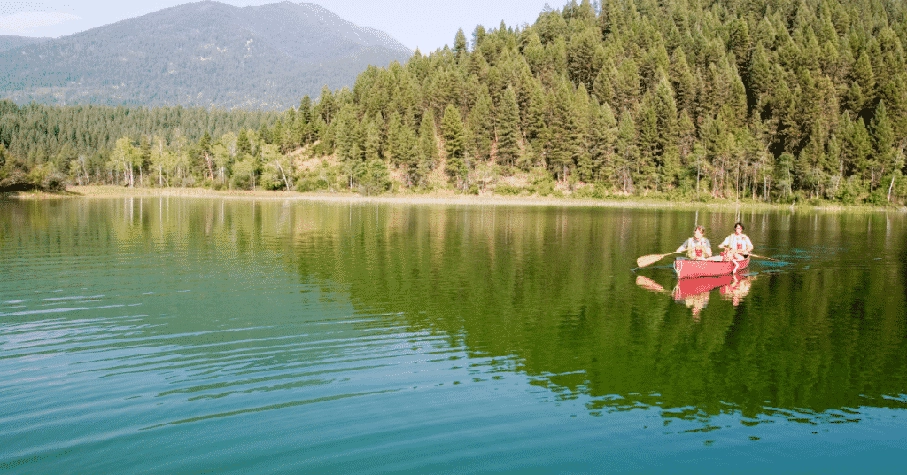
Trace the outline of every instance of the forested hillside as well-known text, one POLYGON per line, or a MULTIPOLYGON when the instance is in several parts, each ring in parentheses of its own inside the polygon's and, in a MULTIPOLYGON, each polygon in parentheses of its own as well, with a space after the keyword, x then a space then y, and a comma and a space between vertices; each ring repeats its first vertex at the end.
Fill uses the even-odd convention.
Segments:
POLYGON ((178 6, 64 37, 12 47, 0 54, 0 95, 21 104, 32 102, 59 105, 92 104, 148 106, 172 105, 279 110, 294 106, 303 95, 317 95, 324 85, 334 88, 352 85, 358 75, 369 65, 386 65, 395 60, 405 61, 412 52, 382 32, 357 26, 314 4, 285 2, 240 8, 210 0, 178 6))
POLYGON ((100 106, 76 106, 58 107, 33 104, 21 107, 8 101, 0 101, 0 190, 23 190, 35 188, 60 189, 66 184, 111 183, 126 183, 136 186, 162 183, 143 179, 153 169, 167 169, 169 186, 195 186, 204 164, 199 159, 203 152, 198 147, 213 135, 220 137, 233 133, 230 147, 236 147, 236 133, 258 137, 256 131, 274 124, 280 114, 275 112, 234 110, 224 111, 180 107, 136 108, 100 106))
MULTIPOLYGON (((560 194, 600 197, 638 195, 699 199, 711 197, 782 202, 828 200, 850 203, 903 203, 907 197, 904 156, 907 143, 907 69, 903 52, 907 43, 907 3, 893 0, 805 0, 794 2, 767 0, 711 2, 692 0, 614 0, 595 7, 586 0, 542 13, 533 25, 522 27, 475 28, 470 38, 458 31, 452 46, 426 55, 417 53, 404 65, 367 69, 350 90, 324 91, 317 101, 306 100, 259 133, 245 135, 243 146, 237 145, 238 132, 203 143, 201 148, 229 150, 219 173, 196 157, 198 180, 230 186, 263 186, 275 188, 351 188, 366 191, 449 187, 468 192, 560 194), (245 140, 258 141, 255 155, 245 140)), ((142 138, 131 134, 121 145, 137 148, 142 138)))
POLYGON ((706 192, 716 196, 784 200, 800 197, 883 202, 891 195, 904 196, 904 149, 907 136, 907 70, 903 53, 907 38, 907 2, 884 0, 728 1, 724 2, 619 0, 605 2, 598 12, 587 1, 544 13, 527 29, 477 27, 470 41, 458 32, 453 48, 414 58, 405 66, 369 70, 361 76, 351 92, 338 95, 331 139, 339 156, 353 163, 385 158, 406 168, 413 183, 419 183, 429 156, 419 151, 417 138, 425 120, 439 124, 448 176, 464 189, 501 175, 541 168, 559 182, 599 184, 605 192, 685 194, 706 192))
POLYGON ((11 35, 0 35, 0 52, 7 51, 12 49, 39 43, 50 40, 50 38, 39 38, 11 35))

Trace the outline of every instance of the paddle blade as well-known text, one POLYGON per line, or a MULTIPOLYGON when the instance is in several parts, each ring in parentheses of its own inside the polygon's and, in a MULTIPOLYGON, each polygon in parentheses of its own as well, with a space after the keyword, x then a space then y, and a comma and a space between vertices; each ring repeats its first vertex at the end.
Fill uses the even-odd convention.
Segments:
POLYGON ((668 253, 666 254, 655 254, 642 256, 637 259, 637 265, 639 268, 646 267, 656 262, 673 253, 668 253))
POLYGON ((663 292, 664 290, 663 286, 652 280, 646 277, 642 276, 637 276, 636 281, 636 285, 647 290, 655 292, 663 292))

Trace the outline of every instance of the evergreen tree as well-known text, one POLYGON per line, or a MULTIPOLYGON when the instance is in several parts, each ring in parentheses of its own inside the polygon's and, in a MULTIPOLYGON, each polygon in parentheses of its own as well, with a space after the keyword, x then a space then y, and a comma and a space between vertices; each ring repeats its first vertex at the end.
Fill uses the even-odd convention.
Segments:
POLYGON ((695 98, 696 90, 695 78, 691 72, 685 54, 681 48, 677 48, 675 51, 671 60, 671 68, 670 73, 671 83, 675 92, 677 107, 678 109, 690 111, 693 106, 695 98))
POLYGON ((467 51, 467 43, 465 35, 461 27, 457 32, 455 36, 454 43, 454 54, 458 60, 464 56, 467 51))
POLYGON ((236 147, 237 149, 237 154, 242 155, 252 155, 252 146, 245 129, 241 129, 237 137, 236 147))
POLYGON ((435 168, 435 163, 438 157, 438 146, 435 131, 436 127, 433 113, 429 110, 423 116, 419 127, 418 148, 417 182, 422 186, 431 171, 435 168))
POLYGON ((850 77, 851 83, 847 96, 847 101, 849 108, 859 114, 872 103, 875 96, 875 92, 876 82, 871 63, 865 50, 859 56, 851 71, 850 77))
POLYGON ((589 141, 589 167, 583 167, 579 170, 581 179, 588 182, 602 180, 609 169, 615 152, 615 144, 617 136, 617 125, 615 117, 609 105, 600 105, 594 99, 591 106, 591 114, 589 141))
POLYGON ((581 113, 576 106, 573 95, 572 86, 569 81, 562 80, 557 87, 552 105, 552 122, 548 126, 552 138, 549 145, 548 160, 548 165, 555 177, 562 181, 567 179, 576 164, 575 159, 579 154, 581 145, 577 139, 577 134, 580 133, 577 114, 581 113))
POLYGON ((618 68, 612 84, 614 92, 614 104, 620 111, 632 109, 636 103, 641 91, 641 79, 638 67, 634 60, 631 58, 623 61, 618 68))
POLYGON ((630 193, 634 191, 633 172, 635 170, 635 166, 639 161, 639 150, 637 144, 637 131, 635 122, 631 113, 625 113, 621 115, 618 127, 617 146, 617 152, 614 158, 612 168, 610 175, 614 178, 616 188, 625 193, 630 193))
POLYGON ((381 160, 382 156, 382 143, 380 130, 378 125, 379 121, 378 118, 366 121, 364 132, 364 157, 366 161, 374 161, 381 160))
POLYGON ((444 146, 446 157, 446 173, 460 186, 464 186, 467 182, 468 169, 466 162, 464 140, 464 130, 459 111, 452 104, 448 104, 444 112, 441 127, 444 140, 444 146))
POLYGON ((486 160, 490 157, 494 133, 494 129, 492 113, 492 100, 484 87, 479 95, 475 105, 470 112, 469 117, 469 134, 471 138, 470 150, 475 157, 480 160, 486 160))
POLYGON ((497 161, 503 164, 514 165, 520 153, 518 144, 520 135, 519 126, 519 111, 516 99, 516 95, 512 87, 508 87, 504 94, 501 104, 498 111, 497 128, 498 143, 497 152, 497 161))
POLYGON ((894 148, 895 142, 893 129, 889 120, 884 101, 879 104, 876 110, 871 125, 873 152, 869 165, 871 170, 870 184, 871 188, 883 179, 883 176, 893 171, 896 154, 894 148))
POLYGON ((600 55, 595 53, 602 48, 598 41, 600 36, 598 28, 589 26, 578 34, 572 36, 567 47, 568 73, 571 79, 575 83, 582 83, 591 89, 595 78, 595 74, 601 66, 599 62, 600 55))
POLYGON ((767 95, 771 93, 775 75, 771 66, 768 53, 761 42, 757 44, 751 57, 748 72, 748 82, 750 95, 752 99, 752 104, 761 103, 765 103, 767 99, 767 95))

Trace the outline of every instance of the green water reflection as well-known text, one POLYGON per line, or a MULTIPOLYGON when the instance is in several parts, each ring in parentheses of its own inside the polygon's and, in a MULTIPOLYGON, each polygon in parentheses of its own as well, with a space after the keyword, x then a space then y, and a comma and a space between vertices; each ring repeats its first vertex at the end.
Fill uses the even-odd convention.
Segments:
MULTIPOLYGON (((138 256, 149 253, 177 260, 190 254, 214 261, 242 257, 233 273, 252 272, 259 280, 268 271, 298 273, 301 284, 349 301, 357 313, 370 313, 401 321, 411 332, 427 332, 466 347, 470 355, 518 362, 511 370, 529 375, 531 383, 548 389, 554 401, 586 398, 588 415, 648 406, 662 407, 666 423, 678 418, 707 421, 722 413, 739 414, 744 425, 780 416, 803 423, 858 422, 858 407, 907 408, 907 224, 903 214, 816 213, 777 211, 754 213, 564 208, 417 206, 161 199, 0 203, 0 241, 8 252, 90 258, 107 247, 138 256), (638 255, 673 250, 690 232, 695 223, 703 223, 716 243, 738 218, 744 221, 758 253, 778 257, 782 264, 753 262, 744 292, 712 290, 706 306, 693 314, 690 302, 677 301, 669 294, 676 282, 666 260, 660 267, 633 270, 638 255), (641 275, 668 290, 659 294, 636 285, 641 275)), ((191 317, 174 324, 183 332, 204 331, 212 323, 191 317)), ((261 324, 281 324, 279 313, 261 312, 261 324)))
MULTIPOLYGON (((313 251, 296 264, 301 275, 348 283, 357 306, 403 312, 412 326, 461 337, 471 351, 483 355, 518 355, 523 371, 564 399, 586 394, 595 398, 587 407, 592 415, 649 404, 666 408, 667 417, 706 418, 725 411, 736 411, 757 423, 761 416, 790 413, 797 421, 852 421, 847 409, 865 406, 904 408, 907 389, 907 340, 905 336, 905 232, 903 216, 769 213, 743 215, 761 252, 787 259, 786 266, 753 263, 747 295, 741 299, 713 299, 697 317, 685 305, 636 287, 632 266, 636 256, 671 247, 684 238, 698 217, 688 212, 593 209, 430 208, 350 208, 311 216, 310 227, 320 232, 298 234, 295 242, 313 251), (356 216, 352 221, 342 219, 344 212, 356 216)), ((731 213, 698 215, 708 228, 729 230, 737 215, 731 213)), ((643 271, 669 288, 675 283, 669 270, 643 271)))

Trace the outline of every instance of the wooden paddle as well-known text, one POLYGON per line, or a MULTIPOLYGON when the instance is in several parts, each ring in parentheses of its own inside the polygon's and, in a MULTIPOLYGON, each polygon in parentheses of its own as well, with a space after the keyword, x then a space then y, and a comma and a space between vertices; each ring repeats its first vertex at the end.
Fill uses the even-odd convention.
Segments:
POLYGON ((748 256, 751 257, 759 259, 764 259, 772 261, 779 262, 777 259, 772 258, 755 254, 753 253, 749 253, 748 256))
POLYGON ((646 255, 642 256, 637 259, 637 264, 638 268, 646 267, 670 255, 678 253, 676 252, 670 252, 672 253, 646 255))

